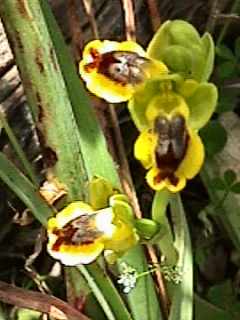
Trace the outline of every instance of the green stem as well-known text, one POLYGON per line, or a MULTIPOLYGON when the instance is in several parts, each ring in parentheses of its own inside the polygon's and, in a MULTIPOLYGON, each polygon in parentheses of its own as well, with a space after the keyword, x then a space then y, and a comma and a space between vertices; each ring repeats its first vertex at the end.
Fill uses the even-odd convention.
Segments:
POLYGON ((152 219, 161 225, 160 226, 163 230, 163 236, 159 239, 157 244, 161 252, 166 259, 166 264, 171 265, 175 265, 175 264, 177 260, 177 253, 175 248, 174 245, 173 237, 170 225, 167 217, 166 214, 167 207, 172 195, 171 194, 167 189, 158 192, 156 192, 153 202, 152 207, 152 219))
POLYGON ((222 207, 230 192, 230 188, 229 190, 226 190, 222 198, 223 199, 220 199, 218 203, 214 206, 214 210, 218 209, 222 207))
POLYGON ((174 229, 175 239, 175 244, 179 254, 179 257, 177 265, 180 269, 182 273, 182 280, 179 284, 175 284, 172 296, 172 303, 169 318, 169 320, 192 320, 193 312, 193 268, 192 253, 190 237, 186 218, 183 206, 180 195, 176 194, 171 200, 170 205, 174 229))
POLYGON ((128 320, 132 320, 132 319, 126 308, 123 303, 117 291, 111 282, 104 270, 99 267, 96 262, 86 267, 81 265, 77 267, 86 280, 93 293, 104 311, 108 320, 118 320, 116 319, 123 320, 121 319, 128 320))

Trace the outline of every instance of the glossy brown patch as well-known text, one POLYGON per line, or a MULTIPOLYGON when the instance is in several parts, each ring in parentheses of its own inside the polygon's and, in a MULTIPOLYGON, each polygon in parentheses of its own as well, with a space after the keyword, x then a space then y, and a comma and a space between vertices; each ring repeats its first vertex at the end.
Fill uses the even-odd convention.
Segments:
POLYGON ((137 53, 125 51, 113 51, 104 53, 100 55, 98 51, 92 48, 90 52, 93 61, 89 63, 84 66, 85 71, 89 73, 93 70, 96 69, 97 72, 103 75, 109 79, 123 86, 129 84, 135 85, 144 81, 145 73, 142 66, 149 62, 149 60, 145 58, 138 55, 137 53))
POLYGON ((141 83, 144 79, 145 74, 143 69, 143 65, 144 65, 149 61, 144 58, 133 52, 123 51, 113 51, 111 52, 105 53, 101 55, 101 59, 98 68, 98 72, 104 75, 111 80, 117 82, 118 84, 125 85, 129 84, 134 85, 141 83))
POLYGON ((155 157, 157 166, 161 171, 158 175, 154 180, 156 184, 167 178, 173 185, 177 185, 179 179, 174 174, 177 169, 184 158, 188 147, 189 135, 187 131, 185 120, 181 115, 176 115, 170 120, 163 116, 158 117, 155 121, 155 126, 154 130, 158 137, 157 145, 155 149, 155 157))

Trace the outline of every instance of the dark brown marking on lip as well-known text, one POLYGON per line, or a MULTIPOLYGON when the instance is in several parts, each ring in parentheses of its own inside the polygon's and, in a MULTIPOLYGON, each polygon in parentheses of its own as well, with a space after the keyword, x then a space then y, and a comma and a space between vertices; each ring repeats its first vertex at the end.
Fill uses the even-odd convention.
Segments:
POLYGON ((157 166, 161 172, 153 179, 155 184, 161 183, 160 182, 165 179, 169 179, 172 184, 176 186, 179 180, 174 174, 177 169, 184 158, 187 150, 189 139, 189 135, 187 131, 185 120, 181 115, 176 115, 170 120, 163 116, 158 117, 155 122, 154 130, 158 137, 157 145, 155 149, 155 157, 157 166))
POLYGON ((94 243, 97 238, 103 234, 92 226, 92 220, 94 215, 85 214, 73 220, 68 223, 61 229, 57 229, 53 231, 53 234, 57 235, 58 239, 56 241, 53 245, 52 249, 55 251, 59 251, 61 245, 73 245, 77 246, 84 245, 88 245, 94 243))
POLYGON ((97 69, 101 58, 101 56, 97 50, 93 48, 91 48, 90 51, 90 55, 91 55, 93 60, 92 62, 87 64, 84 66, 84 70, 89 73, 90 72, 95 69, 97 69))
POLYGON ((86 72, 90 72, 95 69, 96 69, 98 73, 103 75, 109 79, 123 86, 128 84, 135 85, 141 83, 144 79, 145 74, 143 68, 143 64, 146 64, 149 60, 145 58, 140 56, 136 53, 127 51, 113 51, 99 54, 97 50, 91 49, 90 52, 93 61, 85 65, 84 68, 86 72))
POLYGON ((104 53, 101 57, 98 68, 98 72, 104 75, 110 79, 122 85, 130 84, 135 85, 141 83, 144 79, 144 72, 142 68, 142 65, 147 63, 147 59, 138 55, 137 53, 125 51, 111 51, 113 52, 104 53))

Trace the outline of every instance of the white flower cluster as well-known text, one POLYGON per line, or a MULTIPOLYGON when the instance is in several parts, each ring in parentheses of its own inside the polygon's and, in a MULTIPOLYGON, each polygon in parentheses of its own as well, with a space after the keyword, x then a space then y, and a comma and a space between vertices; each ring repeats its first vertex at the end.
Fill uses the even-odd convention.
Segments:
POLYGON ((117 282, 123 286, 123 293, 127 294, 135 287, 137 280, 137 275, 138 277, 137 270, 132 267, 126 263, 124 262, 122 262, 120 267, 121 269, 121 273, 117 282))

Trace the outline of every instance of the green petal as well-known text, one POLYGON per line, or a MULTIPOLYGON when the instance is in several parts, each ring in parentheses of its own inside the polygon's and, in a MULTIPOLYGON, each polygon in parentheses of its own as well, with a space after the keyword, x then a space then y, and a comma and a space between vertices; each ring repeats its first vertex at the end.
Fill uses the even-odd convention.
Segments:
POLYGON ((89 202, 94 209, 97 210, 104 208, 108 206, 108 201, 110 197, 113 193, 113 189, 111 183, 110 183, 106 180, 100 177, 96 177, 92 179, 92 180, 89 184, 89 202))
POLYGON ((129 101, 128 105, 129 111, 134 122, 139 131, 142 131, 148 128, 149 125, 145 115, 146 111, 146 109, 149 103, 154 96, 160 93, 160 86, 159 81, 147 81, 145 86, 138 90, 131 100, 129 101))
POLYGON ((205 53, 205 64, 203 65, 202 76, 200 80, 201 81, 208 81, 209 78, 213 70, 214 63, 215 49, 214 43, 212 38, 210 34, 209 33, 205 33, 201 39, 202 47, 205 53))
POLYGON ((217 102, 218 95, 217 90, 217 88, 211 83, 201 83, 196 89, 192 95, 186 99, 186 101, 189 107, 190 111, 189 125, 194 129, 198 130, 204 126, 210 119, 215 109, 217 102))
POLYGON ((112 199, 111 197, 110 204, 113 210, 116 220, 120 220, 128 225, 133 223, 134 221, 134 216, 132 208, 128 203, 128 202, 120 200, 112 199))

